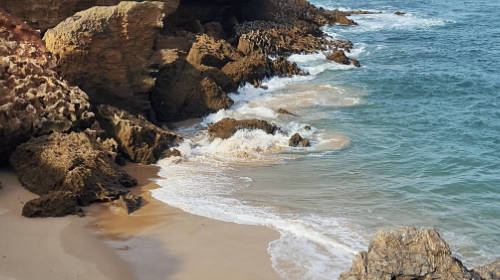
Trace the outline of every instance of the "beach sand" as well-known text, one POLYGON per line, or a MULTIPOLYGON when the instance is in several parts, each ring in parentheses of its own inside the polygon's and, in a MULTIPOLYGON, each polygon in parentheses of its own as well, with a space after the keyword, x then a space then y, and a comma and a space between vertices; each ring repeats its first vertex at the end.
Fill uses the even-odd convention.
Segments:
POLYGON ((157 167, 131 164, 124 168, 139 181, 139 187, 132 189, 134 193, 143 195, 146 199, 145 205, 131 215, 126 215, 123 210, 106 204, 95 204, 85 209, 87 216, 83 218, 72 216, 60 218, 48 218, 30 219, 22 217, 20 213, 24 202, 37 196, 21 187, 13 171, 5 169, 0 170, 0 177, 3 187, 0 191, 0 280, 13 279, 180 279, 280 279, 277 273, 273 270, 267 248, 269 242, 278 238, 278 233, 264 227, 241 225, 223 222, 189 214, 153 199, 148 191, 158 186, 149 179, 156 177, 157 167))

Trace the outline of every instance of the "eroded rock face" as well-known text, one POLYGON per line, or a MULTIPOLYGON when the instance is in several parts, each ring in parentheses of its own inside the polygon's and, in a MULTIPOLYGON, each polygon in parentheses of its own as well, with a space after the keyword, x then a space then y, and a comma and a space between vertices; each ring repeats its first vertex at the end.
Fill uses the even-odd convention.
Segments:
POLYGON ((475 270, 473 271, 480 275, 482 279, 487 280, 499 280, 500 278, 500 258, 497 259, 497 260, 490 264, 473 269, 475 270))
POLYGON ((154 86, 155 80, 151 73, 155 72, 150 60, 154 53, 154 44, 162 25, 165 4, 161 2, 128 2, 124 1, 115 6, 105 7, 95 7, 77 13, 46 32, 43 38, 49 50, 56 58, 57 68, 64 78, 80 87, 88 93, 93 103, 112 104, 136 113, 143 112, 150 108, 147 92, 154 86))
POLYGON ((136 116, 115 107, 107 105, 99 105, 97 109, 97 118, 101 125, 108 135, 116 140, 120 149, 131 161, 139 163, 150 164, 155 162, 161 157, 164 150, 176 145, 181 141, 182 137, 176 134, 163 129, 153 124, 140 115, 136 116))
POLYGON ((10 163, 18 175, 20 181, 27 189, 41 197, 27 203, 22 213, 30 217, 39 216, 57 216, 79 212, 79 207, 98 201, 110 201, 127 192, 126 188, 136 185, 136 180, 130 176, 116 165, 112 159, 101 149, 100 144, 83 132, 78 133, 74 132, 67 134, 57 132, 50 135, 34 138, 18 146, 10 158, 10 163))
POLYGON ((479 276, 462 265, 462 263, 451 255, 451 251, 448 245, 436 230, 429 229, 425 230, 421 230, 416 228, 403 228, 389 232, 378 232, 370 244, 368 252, 362 252, 355 257, 350 271, 342 274, 339 279, 342 280, 366 280, 370 279, 393 280, 425 280, 438 279, 463 280, 468 279, 481 280, 479 276))
POLYGON ((269 134, 273 134, 280 129, 275 125, 262 120, 253 119, 245 120, 238 120, 226 118, 208 126, 208 131, 212 139, 213 138, 218 138, 225 139, 229 138, 235 134, 238 130, 243 129, 248 129, 250 130, 255 129, 259 129, 269 134))
POLYGON ((48 53, 43 42, 39 37, 39 33, 20 21, 0 10, 0 163, 6 161, 9 155, 17 145, 27 140, 32 136, 48 134, 55 131, 60 132, 83 129, 93 121, 94 116, 90 109, 88 97, 85 92, 76 87, 71 87, 67 82, 60 79, 54 69, 55 65, 48 53))
MULTIPOLYGON (((8 0, 6 1, 2 1, 2 6, 6 11, 28 23, 32 27, 39 30, 43 33, 48 29, 52 28, 67 18, 74 15, 77 12, 96 6, 109 6, 116 5, 122 1, 120 0, 46 0, 42 1, 38 0, 8 0)), ((173 13, 177 8, 180 0, 164 0, 165 4, 165 13, 168 14, 173 13)))

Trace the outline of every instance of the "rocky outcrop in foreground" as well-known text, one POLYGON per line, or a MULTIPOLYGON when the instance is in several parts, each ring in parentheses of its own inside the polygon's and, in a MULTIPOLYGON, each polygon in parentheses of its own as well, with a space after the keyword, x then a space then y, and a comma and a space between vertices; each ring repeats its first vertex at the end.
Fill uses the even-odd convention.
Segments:
POLYGON ((67 82, 60 79, 54 69, 55 65, 39 36, 39 33, 20 21, 0 10, 0 164, 6 161, 16 146, 34 136, 44 135, 54 132, 62 132, 85 129, 93 120, 94 115, 90 110, 90 105, 87 94, 76 87, 70 86, 67 82))
POLYGON ((218 138, 225 139, 229 138, 235 134, 238 130, 243 129, 250 129, 248 130, 258 129, 262 130, 268 134, 273 134, 280 129, 275 125, 262 120, 253 119, 247 120, 238 120, 226 118, 208 126, 208 131, 211 138, 218 138))
POLYGON ((461 279, 466 280, 498 279, 499 262, 490 266, 485 266, 480 274, 472 270, 468 270, 458 259, 454 258, 448 245, 436 230, 430 229, 423 230, 411 228, 403 228, 389 232, 378 232, 370 244, 367 252, 362 252, 354 258, 351 269, 340 276, 339 280, 421 280, 442 279, 457 280, 461 279))
POLYGON ((111 201, 128 192, 126 188, 136 185, 136 180, 131 177, 117 166, 100 144, 86 134, 73 132, 69 134, 57 133, 32 139, 18 146, 11 156, 10 161, 24 187, 41 197, 27 202, 23 208, 23 215, 30 217, 62 216, 69 214, 75 214, 81 211, 81 207, 97 201, 111 201))

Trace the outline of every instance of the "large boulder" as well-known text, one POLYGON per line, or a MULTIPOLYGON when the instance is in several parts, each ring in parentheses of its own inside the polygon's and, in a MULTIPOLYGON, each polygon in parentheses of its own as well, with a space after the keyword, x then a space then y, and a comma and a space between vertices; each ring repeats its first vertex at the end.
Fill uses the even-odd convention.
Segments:
POLYGON ((0 163, 6 161, 10 153, 14 150, 15 146, 27 140, 32 136, 37 136, 57 132, 85 129, 92 121, 94 116, 90 109, 88 97, 85 92, 76 87, 70 86, 67 82, 60 79, 54 69, 54 62, 47 51, 43 42, 39 37, 39 33, 17 19, 0 10, 0 163))
POLYGON ((154 71, 151 59, 155 51, 154 47, 165 13, 163 2, 129 2, 125 1, 115 6, 103 7, 95 7, 77 13, 46 32, 43 38, 49 50, 56 58, 57 68, 64 78, 77 85, 87 92, 94 103, 112 104, 136 113, 142 113, 150 108, 148 93, 155 84, 154 71))
POLYGON ((481 278, 477 274, 463 266, 461 262, 452 256, 449 246, 436 230, 431 229, 421 230, 413 227, 409 227, 387 232, 382 231, 377 233, 369 246, 368 252, 362 252, 355 257, 350 271, 342 274, 339 279, 344 280, 425 280, 438 279, 461 280, 480 280, 481 278))
POLYGON ((100 105, 97 109, 97 118, 102 127, 110 137, 113 137, 117 142, 121 151, 125 154, 127 158, 134 162, 148 164, 154 163, 161 157, 163 152, 173 146, 177 145, 183 137, 159 127, 148 121, 144 117, 133 115, 125 111, 109 105, 100 105))
POLYGON ((245 120, 238 120, 226 118, 208 126, 208 131, 211 138, 218 138, 225 139, 229 138, 235 134, 238 130, 245 129, 251 130, 256 129, 262 130, 268 134, 275 134, 280 129, 275 125, 262 120, 253 119, 245 120))
MULTIPOLYGON (((122 1, 120 0, 46 0, 42 1, 38 0, 7 0, 2 2, 2 6, 6 11, 28 23, 32 27, 39 30, 43 33, 48 29, 52 28, 67 18, 80 11, 96 6, 109 6, 116 5, 122 1)), ((169 14, 174 12, 179 4, 179 0, 165 0, 165 13, 169 14)))
POLYGON ((114 162, 93 138, 84 133, 73 132, 69 134, 56 133, 32 139, 18 146, 10 158, 10 163, 18 175, 20 181, 29 191, 42 196, 38 199, 28 202, 23 210, 23 214, 27 216, 59 216, 78 212, 80 206, 85 206, 97 201, 109 201, 117 198, 121 195, 127 193, 127 188, 135 185, 137 181, 117 166, 114 162))

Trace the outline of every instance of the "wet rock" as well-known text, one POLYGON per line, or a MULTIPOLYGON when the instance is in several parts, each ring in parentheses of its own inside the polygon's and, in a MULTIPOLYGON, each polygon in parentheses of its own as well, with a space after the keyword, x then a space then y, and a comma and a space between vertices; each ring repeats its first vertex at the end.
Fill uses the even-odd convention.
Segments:
POLYGON ((178 150, 174 148, 170 149, 168 149, 163 152, 162 154, 162 158, 179 157, 181 157, 181 152, 178 150))
POLYGON ((310 142, 309 140, 302 137, 301 137, 299 133, 295 133, 289 140, 289 146, 294 147, 308 147, 310 146, 310 142))
POLYGON ((26 217, 59 217, 68 215, 77 214, 82 215, 83 213, 81 207, 78 203, 78 199, 72 192, 68 191, 56 191, 43 195, 39 198, 28 201, 23 207, 22 211, 22 215, 26 217))
POLYGON ((344 64, 346 65, 350 64, 350 60, 349 59, 345 54, 343 50, 336 50, 327 56, 327 59, 334 61, 340 64, 344 64))
POLYGON ((168 131, 159 127, 148 121, 141 115, 136 116, 115 107, 107 105, 99 105, 97 108, 97 118, 102 126, 109 136, 115 139, 120 149, 131 161, 139 163, 150 164, 156 162, 161 156, 164 150, 176 145, 181 141, 182 137, 177 134, 168 131))
POLYGON ((246 129, 251 130, 258 129, 262 130, 268 134, 273 134, 280 129, 275 125, 262 120, 253 119, 245 120, 238 120, 226 118, 208 126, 208 132, 212 139, 217 137, 218 138, 225 139, 229 138, 235 134, 238 130, 242 129, 246 129))
POLYGON ((402 16, 406 14, 406 13, 399 11, 397 11, 393 14, 400 16, 402 16))
POLYGON ((155 71, 150 60, 154 53, 154 45, 161 27, 164 14, 164 2, 128 2, 124 1, 115 6, 103 7, 94 7, 77 13, 46 32, 43 38, 49 50, 56 58, 57 68, 64 78, 72 83, 80 86, 90 97, 93 103, 111 104, 128 110, 134 113, 142 113, 150 108, 148 93, 155 83, 155 79, 152 75, 155 71))
POLYGON ((355 257, 353 261, 352 268, 348 272, 341 274, 339 280, 390 279, 406 280, 429 279, 469 279, 480 280, 481 278, 475 273, 464 267, 460 261, 454 258, 448 245, 436 230, 429 229, 425 230, 411 228, 403 228, 389 232, 378 232, 370 244, 368 252, 362 252, 355 257))
POLYGON ((311 126, 307 125, 304 127, 305 130, 310 131, 312 129, 311 126))
POLYGON ((65 203, 63 198, 72 197, 76 199, 78 206, 85 206, 98 201, 111 201, 128 192, 126 188, 136 185, 137 181, 116 165, 112 159, 101 148, 99 143, 84 133, 73 132, 69 134, 56 133, 32 139, 18 146, 10 158, 10 163, 18 175, 20 182, 29 190, 34 193, 43 196, 39 199, 27 204, 31 210, 26 210, 26 213, 45 213, 40 215, 57 215, 69 211, 74 203, 65 203), (56 208, 57 204, 63 205, 65 210, 56 208))
POLYGON ((85 92, 76 87, 72 87, 60 78, 54 70, 54 63, 46 49, 44 43, 39 37, 39 33, 17 19, 0 10, 0 164, 4 163, 17 145, 27 140, 32 136, 37 136, 51 133, 55 131, 62 132, 73 130, 81 130, 92 123, 94 116, 90 109, 88 97, 85 92))
POLYGON ((497 260, 492 263, 488 265, 482 266, 474 269, 474 273, 475 272, 480 275, 482 279, 487 280, 500 280, 500 258, 497 259, 497 260))
MULTIPOLYGON (((2 7, 8 12, 20 18, 34 28, 39 30, 43 33, 48 29, 52 28, 67 18, 74 15, 76 13, 90 8, 96 6, 110 6, 119 4, 122 0, 47 0, 43 1, 35 0, 18 0, 14 1, 8 0, 6 1, 2 1, 2 7)), ((179 2, 178 0, 164 0, 165 4, 165 8, 164 11, 167 15, 172 13, 177 9, 179 2)))
POLYGON ((277 112, 280 114, 295 116, 296 116, 296 115, 285 109, 281 108, 279 108, 277 112))
POLYGON ((356 67, 361 67, 360 62, 356 59, 354 58, 350 58, 350 62, 356 67))
POLYGON ((134 195, 130 193, 128 193, 124 195, 120 195, 120 197, 116 200, 112 202, 113 206, 123 209, 126 214, 130 214, 139 209, 142 205, 144 201, 142 197, 134 195))

